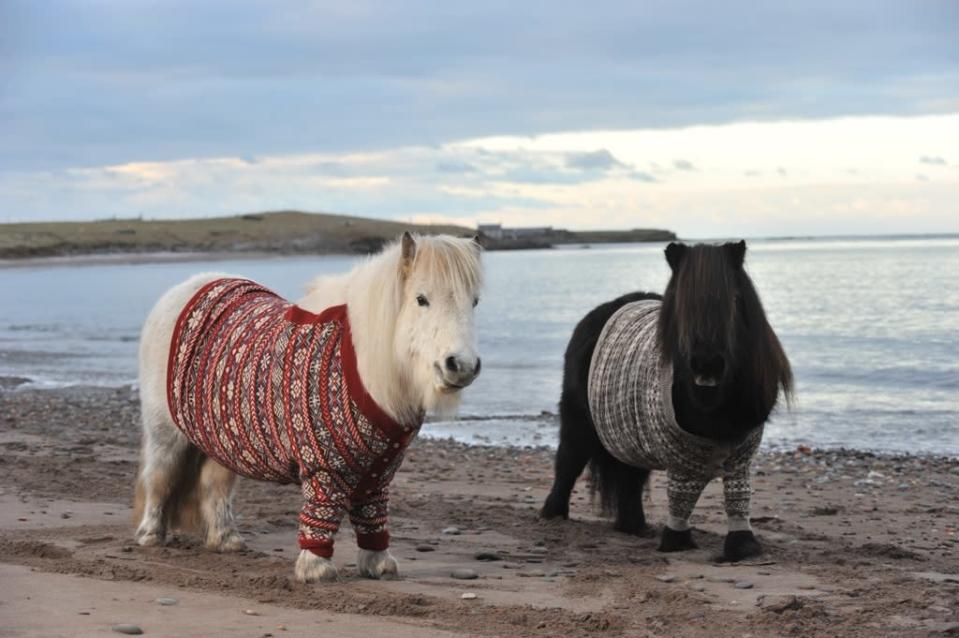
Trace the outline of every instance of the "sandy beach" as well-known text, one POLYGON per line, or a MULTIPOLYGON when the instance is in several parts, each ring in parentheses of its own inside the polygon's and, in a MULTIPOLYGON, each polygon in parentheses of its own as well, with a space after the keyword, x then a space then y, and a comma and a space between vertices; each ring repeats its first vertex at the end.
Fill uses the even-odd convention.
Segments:
MULTIPOLYGON (((619 636, 900 636, 959 635, 959 503, 959 460, 802 449, 760 455, 755 464, 753 523, 766 551, 760 559, 736 566, 717 562, 724 530, 719 484, 710 485, 693 518, 700 550, 668 555, 655 552, 656 539, 620 535, 591 508, 585 479, 575 492, 570 522, 542 522, 536 514, 552 479, 549 450, 467 446, 445 441, 419 440, 412 449, 393 486, 393 551, 401 563, 402 579, 382 582, 359 579, 351 568, 355 555, 348 526, 340 533, 335 560, 341 572, 338 583, 307 586, 292 581, 298 489, 241 480, 236 504, 249 550, 235 554, 210 554, 194 537, 177 536, 164 548, 140 548, 132 542, 130 499, 138 445, 137 396, 131 389, 74 388, 51 391, 0 391, 0 636, 108 636, 115 624, 134 624, 146 635, 211 636, 619 636), (470 579, 451 578, 457 569, 470 579)), ((663 479, 656 475, 651 490, 650 518, 660 524, 664 514, 663 479)))

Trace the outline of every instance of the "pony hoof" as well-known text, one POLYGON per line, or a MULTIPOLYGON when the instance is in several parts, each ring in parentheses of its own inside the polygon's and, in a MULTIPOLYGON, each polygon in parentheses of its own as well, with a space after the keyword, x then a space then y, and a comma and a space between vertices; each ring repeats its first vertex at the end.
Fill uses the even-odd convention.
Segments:
POLYGON ((539 514, 540 518, 547 520, 561 518, 565 520, 569 518, 569 507, 568 503, 557 503, 553 496, 551 495, 547 497, 547 498, 539 514))
POLYGON ((692 530, 676 531, 666 526, 663 531, 660 544, 656 551, 663 552, 675 552, 689 550, 699 548, 692 538, 692 530))
POLYGON ((157 532, 151 532, 149 533, 138 533, 135 540, 141 547, 155 547, 165 545, 165 534, 157 532))
POLYGON ((207 542, 207 548, 217 552, 234 552, 241 551, 246 549, 246 544, 244 540, 238 532, 233 531, 217 539, 211 540, 207 542))
POLYGON ((747 530, 729 532, 726 537, 724 542, 723 559, 729 562, 736 562, 748 558, 760 555, 763 549, 752 531, 747 530))
POLYGON ((301 550, 295 565, 295 574, 296 580, 302 583, 325 582, 333 581, 337 579, 337 571, 335 565, 329 559, 318 556, 307 550, 301 550))
POLYGON ((394 578, 398 577, 398 563, 388 550, 378 551, 359 549, 357 559, 357 568, 360 576, 374 579, 387 578, 394 578))

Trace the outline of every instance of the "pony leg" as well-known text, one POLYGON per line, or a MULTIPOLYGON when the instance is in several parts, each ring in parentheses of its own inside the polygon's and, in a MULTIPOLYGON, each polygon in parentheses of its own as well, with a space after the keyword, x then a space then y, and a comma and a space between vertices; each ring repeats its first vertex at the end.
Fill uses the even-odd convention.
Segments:
POLYGON ((136 486, 135 512, 140 512, 138 528, 135 533, 135 540, 142 546, 155 546, 164 544, 170 513, 170 507, 176 493, 188 488, 191 461, 195 456, 195 449, 162 411, 145 409, 142 414, 143 426, 143 437, 141 451, 141 467, 136 486))
POLYGON ((668 486, 667 491, 669 514, 662 536, 658 551, 665 552, 681 551, 698 548, 692 536, 692 531, 688 522, 697 501, 709 480, 698 476, 685 475, 667 471, 668 486))
POLYGON ((550 492, 540 512, 540 517, 546 519, 561 518, 568 519, 570 498, 574 485, 590 458, 592 451, 600 447, 587 410, 582 407, 581 403, 571 390, 566 389, 563 393, 560 403, 560 438, 555 460, 554 481, 550 492))
POLYGON ((738 561, 761 554, 762 548, 752 531, 749 519, 750 503, 752 490, 750 485, 749 466, 733 474, 723 477, 724 499, 728 525, 728 532, 724 542, 723 558, 728 561, 738 561))
POLYGON ((389 498, 387 489, 383 487, 367 491, 362 497, 362 500, 356 499, 351 504, 349 514, 359 547, 357 559, 357 568, 360 575, 369 578, 378 579, 384 576, 398 576, 398 563, 388 550, 389 536, 387 527, 389 498))
POLYGON ((304 583, 336 580, 337 570, 331 559, 333 555, 334 536, 347 509, 345 498, 338 493, 332 483, 332 479, 327 473, 319 473, 301 482, 301 487, 304 497, 304 501, 299 518, 299 542, 301 549, 295 565, 294 573, 297 580, 304 583))
POLYGON ((200 472, 199 485, 200 510, 206 533, 206 547, 216 551, 237 551, 245 548, 245 543, 236 527, 232 503, 237 475, 210 458, 205 458, 200 472))
POLYGON ((616 518, 614 529, 624 533, 642 536, 652 534, 646 520, 643 505, 643 489, 650 474, 650 470, 631 466, 617 462, 615 469, 615 479, 617 483, 616 494, 616 518))

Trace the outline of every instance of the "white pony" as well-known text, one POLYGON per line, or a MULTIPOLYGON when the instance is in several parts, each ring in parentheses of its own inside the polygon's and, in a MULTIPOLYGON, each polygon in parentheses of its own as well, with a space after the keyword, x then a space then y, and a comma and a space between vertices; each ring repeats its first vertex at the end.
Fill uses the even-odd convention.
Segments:
MULTIPOLYGON (((193 418, 193 407, 208 402, 216 408, 203 415, 219 415, 227 402, 242 403, 233 381, 263 381, 246 369, 208 394, 189 394, 204 392, 202 376, 191 377, 207 360, 177 367, 179 333, 198 323, 197 300, 223 289, 220 282, 237 282, 250 288, 257 284, 216 274, 198 275, 170 289, 156 303, 143 328, 140 346, 140 386, 143 436, 135 506, 136 538, 140 546, 163 544, 168 528, 197 526, 205 535, 207 547, 221 552, 244 548, 234 520, 232 502, 237 471, 253 477, 301 482, 306 502, 300 517, 300 551, 294 570, 301 582, 335 579, 337 573, 332 561, 332 537, 344 513, 349 511, 360 547, 357 563, 360 574, 374 578, 397 572, 397 563, 386 548, 386 487, 369 483, 370 476, 389 481, 426 412, 450 415, 458 408, 461 391, 481 372, 474 336, 474 311, 482 281, 481 250, 475 240, 447 236, 415 237, 408 233, 344 275, 319 278, 310 284, 307 295, 293 308, 258 286, 254 292, 273 304, 283 303, 287 311, 281 329, 305 317, 307 327, 333 312, 344 326, 340 342, 360 380, 354 383, 363 397, 343 420, 348 425, 319 424, 320 437, 344 431, 376 433, 376 418, 364 419, 371 412, 387 425, 408 424, 398 439, 387 439, 375 458, 361 468, 368 475, 346 496, 321 502, 317 494, 332 488, 302 474, 314 456, 276 453, 273 443, 252 450, 230 447, 232 439, 250 441, 266 429, 237 434, 236 421, 262 410, 266 421, 286 412, 260 407, 293 403, 285 385, 274 386, 266 374, 266 386, 248 390, 242 412, 231 413, 225 426, 210 417, 203 427, 220 429, 205 439, 183 426, 193 418), (295 471, 289 478, 246 471, 246 462, 255 455, 278 457, 295 471), (393 452, 397 447, 392 465, 376 466, 393 452), (313 534, 314 528, 329 519, 330 525, 313 534), (356 406, 369 404, 366 414, 356 406), (261 400, 270 395, 275 403, 261 400)), ((292 359, 311 372, 291 371, 302 379, 306 397, 296 405, 313 406, 325 400, 318 389, 338 382, 316 377, 316 360, 292 359)), ((284 442, 296 447, 298 423, 271 423, 284 442)), ((212 373, 234 374, 245 360, 241 357, 211 364, 212 373)), ((216 326, 203 326, 189 344, 214 332, 216 326)), ((347 377, 333 401, 354 389, 347 377)), ((356 443, 367 452, 380 443, 374 438, 356 443)), ((306 427, 310 440, 317 442, 317 433, 306 427)), ((243 334, 260 337, 254 328, 243 334)), ((344 362, 341 376, 349 376, 344 362)), ((364 461, 344 454, 348 461, 364 461)), ((301 421, 297 413, 290 420, 301 421)))

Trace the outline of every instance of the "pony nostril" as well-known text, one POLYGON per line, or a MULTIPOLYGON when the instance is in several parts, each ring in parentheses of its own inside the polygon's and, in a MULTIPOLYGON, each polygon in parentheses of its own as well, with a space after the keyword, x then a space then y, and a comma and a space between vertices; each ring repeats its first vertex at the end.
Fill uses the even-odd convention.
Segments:
POLYGON ((456 358, 452 356, 448 356, 445 361, 445 365, 448 370, 452 372, 458 372, 459 368, 456 358))
POLYGON ((481 367, 481 358, 477 357, 474 371, 474 375, 478 375, 480 373, 481 367))

